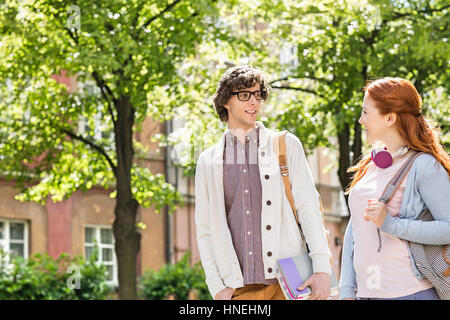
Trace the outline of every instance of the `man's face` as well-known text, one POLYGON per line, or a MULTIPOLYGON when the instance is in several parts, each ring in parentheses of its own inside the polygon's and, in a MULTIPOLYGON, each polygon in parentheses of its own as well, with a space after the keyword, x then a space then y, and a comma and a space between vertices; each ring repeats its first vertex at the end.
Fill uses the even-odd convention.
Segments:
POLYGON ((230 98, 225 106, 228 110, 228 124, 230 128, 237 129, 241 129, 245 131, 250 129, 255 128, 256 120, 259 114, 261 103, 262 100, 257 100, 254 93, 260 91, 260 84, 258 83, 252 87, 244 89, 237 90, 233 90, 235 93, 244 91, 253 93, 248 101, 240 101, 237 94, 235 94, 230 98))

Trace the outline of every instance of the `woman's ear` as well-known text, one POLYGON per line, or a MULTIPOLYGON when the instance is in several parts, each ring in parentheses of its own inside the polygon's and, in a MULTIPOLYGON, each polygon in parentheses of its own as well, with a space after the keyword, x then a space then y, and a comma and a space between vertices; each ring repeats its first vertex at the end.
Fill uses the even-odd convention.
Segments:
POLYGON ((388 114, 387 115, 387 126, 390 127, 395 124, 395 123, 397 120, 398 115, 395 113, 390 113, 388 114))

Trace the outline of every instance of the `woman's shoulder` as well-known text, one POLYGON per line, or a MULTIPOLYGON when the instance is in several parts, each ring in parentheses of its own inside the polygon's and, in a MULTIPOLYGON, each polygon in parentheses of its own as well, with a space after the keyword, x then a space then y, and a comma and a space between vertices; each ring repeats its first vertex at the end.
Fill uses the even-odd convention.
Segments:
POLYGON ((437 162, 436 158, 432 155, 428 153, 422 153, 416 158, 415 162, 416 166, 426 166, 426 165, 431 163, 432 162, 437 162))
POLYGON ((440 162, 432 155, 427 153, 423 153, 417 157, 411 169, 416 171, 416 177, 420 179, 431 179, 437 175, 447 175, 446 171, 440 162))

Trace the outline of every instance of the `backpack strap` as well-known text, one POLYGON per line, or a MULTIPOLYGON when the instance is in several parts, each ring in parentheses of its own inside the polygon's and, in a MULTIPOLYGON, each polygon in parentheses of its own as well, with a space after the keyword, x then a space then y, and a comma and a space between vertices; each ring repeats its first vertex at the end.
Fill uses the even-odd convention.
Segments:
POLYGON ((274 142, 274 150, 278 157, 281 174, 283 181, 286 195, 290 204, 296 221, 299 227, 300 233, 302 240, 306 243, 305 239, 299 220, 292 193, 287 164, 286 153, 286 142, 285 138, 286 138, 287 131, 282 131, 278 133, 278 134, 274 142))
MULTIPOLYGON (((284 183, 285 191, 293 212, 302 240, 306 247, 309 254, 310 252, 309 247, 305 239, 304 233, 303 233, 294 201, 290 182, 286 156, 286 135, 288 131, 284 130, 284 131, 279 132, 277 136, 274 140, 274 150, 278 157, 281 175, 284 183)), ((320 195, 319 196, 319 208, 321 213, 323 226, 325 226, 324 213, 322 202, 320 195)), ((327 244, 331 253, 329 238, 329 234, 330 233, 326 232, 327 244)), ((333 266, 332 257, 331 255, 330 260, 330 265, 333 266)))

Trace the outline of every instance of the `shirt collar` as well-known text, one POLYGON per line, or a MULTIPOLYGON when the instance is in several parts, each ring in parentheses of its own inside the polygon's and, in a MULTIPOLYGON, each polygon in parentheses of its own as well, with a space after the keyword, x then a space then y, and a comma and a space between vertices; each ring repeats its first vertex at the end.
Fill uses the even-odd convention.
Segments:
MULTIPOLYGON (((255 127, 245 132, 245 136, 248 137, 253 138, 251 137, 256 137, 256 142, 259 142, 259 135, 261 126, 263 126, 261 122, 257 121, 255 127)), ((225 138, 232 139, 233 143, 237 138, 233 132, 233 130, 231 129, 227 129, 225 132, 225 138)))

